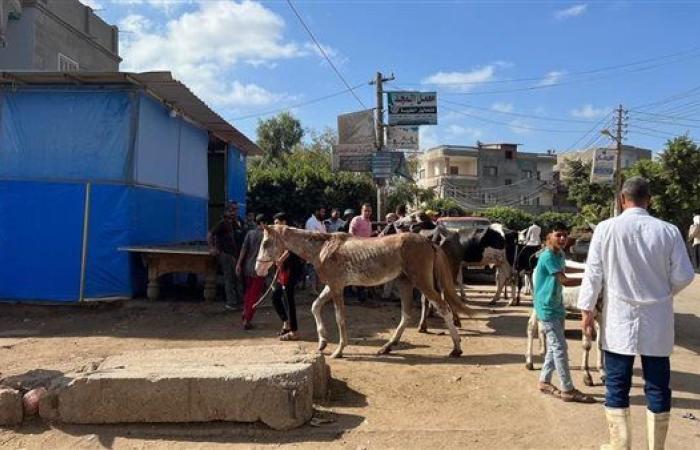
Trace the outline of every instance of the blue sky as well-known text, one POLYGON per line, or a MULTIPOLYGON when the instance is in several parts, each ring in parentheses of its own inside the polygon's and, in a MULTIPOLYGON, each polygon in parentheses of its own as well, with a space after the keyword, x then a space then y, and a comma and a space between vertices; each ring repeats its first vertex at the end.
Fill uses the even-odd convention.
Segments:
MULTIPOLYGON (((377 70, 397 76, 385 89, 438 90, 439 125, 421 127, 421 147, 443 144, 473 145, 477 139, 486 142, 517 142, 527 151, 554 149, 560 152, 590 144, 608 144, 597 132, 586 133, 606 126, 613 108, 621 103, 631 109, 626 143, 660 150, 666 137, 688 131, 692 137, 700 130, 700 90, 691 91, 700 84, 699 3, 671 1, 537 2, 515 1, 294 1, 294 5, 350 85, 368 82, 377 70)), ((211 106, 251 138, 255 137, 256 116, 268 111, 292 106, 345 90, 344 85, 318 51, 286 1, 84 0, 109 22, 121 26, 122 71, 171 70, 211 106)), ((335 127, 337 114, 363 109, 349 92, 309 105, 290 108, 307 128, 335 127)), ((374 105, 373 87, 366 85, 355 91, 363 104, 374 105)))

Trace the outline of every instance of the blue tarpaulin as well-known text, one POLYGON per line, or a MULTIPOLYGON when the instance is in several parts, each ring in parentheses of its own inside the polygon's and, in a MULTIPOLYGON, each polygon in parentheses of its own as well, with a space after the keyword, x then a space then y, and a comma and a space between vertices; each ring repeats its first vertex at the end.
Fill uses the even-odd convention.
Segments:
POLYGON ((246 212, 247 178, 246 171, 246 158, 235 146, 229 145, 227 153, 227 199, 237 201, 240 205, 240 214, 245 216, 246 212))
MULTIPOLYGON (((171 113, 168 108, 135 89, 58 88, 0 90, 0 268, 0 301, 42 301, 63 302, 110 297, 130 297, 141 288, 135 281, 142 281, 143 270, 138 258, 118 249, 125 246, 162 244, 206 239, 207 226, 208 188, 207 170, 208 132, 171 113), (84 239, 86 243, 84 267, 82 263, 84 239), (81 296, 81 277, 84 282, 81 296)), ((230 174, 228 183, 236 193, 235 199, 245 202, 245 178, 232 180, 230 174)), ((236 176, 245 176, 245 164, 237 155, 236 176)))

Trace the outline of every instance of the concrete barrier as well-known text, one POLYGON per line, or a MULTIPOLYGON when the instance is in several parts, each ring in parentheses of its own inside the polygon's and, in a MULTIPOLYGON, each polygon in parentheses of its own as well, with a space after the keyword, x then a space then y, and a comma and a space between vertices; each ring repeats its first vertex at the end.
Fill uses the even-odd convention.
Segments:
POLYGON ((39 413, 46 419, 70 423, 179 422, 225 421, 250 422, 261 421, 274 429, 288 429, 300 426, 311 418, 314 398, 324 398, 327 392, 329 372, 322 355, 304 353, 299 346, 270 345, 154 350, 127 353, 107 358, 94 370, 81 374, 67 375, 67 379, 50 388, 49 395, 42 400, 39 413))

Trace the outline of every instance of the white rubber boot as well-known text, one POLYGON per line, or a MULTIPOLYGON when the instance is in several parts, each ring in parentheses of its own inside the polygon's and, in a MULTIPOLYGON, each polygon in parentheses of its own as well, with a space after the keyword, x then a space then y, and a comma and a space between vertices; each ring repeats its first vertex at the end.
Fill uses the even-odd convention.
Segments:
POLYGON ((651 411, 647 410, 647 446, 648 450, 663 450, 670 419, 670 412, 658 413, 654 413, 651 411))
POLYGON ((606 417, 610 436, 610 441, 608 444, 604 444, 599 448, 602 450, 631 450, 631 433, 630 412, 629 408, 605 408, 606 417))

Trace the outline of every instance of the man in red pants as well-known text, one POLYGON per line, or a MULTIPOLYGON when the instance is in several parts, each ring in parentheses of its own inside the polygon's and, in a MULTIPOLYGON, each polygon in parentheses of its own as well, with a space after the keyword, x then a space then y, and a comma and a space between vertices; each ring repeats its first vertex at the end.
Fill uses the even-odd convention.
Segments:
POLYGON ((263 236, 263 226, 265 223, 264 216, 260 214, 255 217, 256 228, 251 230, 246 235, 238 259, 236 269, 236 275, 245 277, 245 284, 244 305, 242 323, 244 330, 248 330, 253 328, 252 321, 254 313, 253 306, 259 299, 264 287, 264 277, 257 276, 255 269, 256 259, 263 236))

